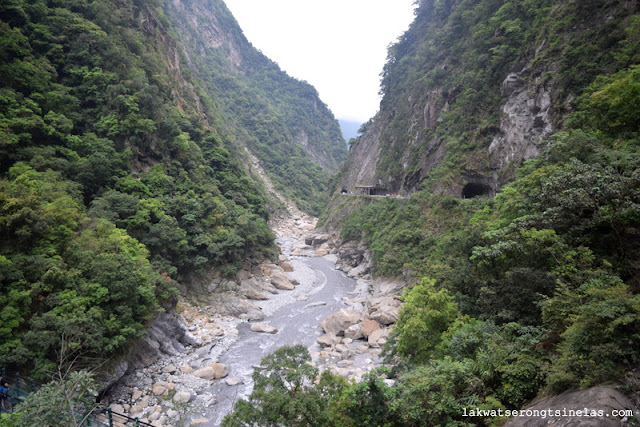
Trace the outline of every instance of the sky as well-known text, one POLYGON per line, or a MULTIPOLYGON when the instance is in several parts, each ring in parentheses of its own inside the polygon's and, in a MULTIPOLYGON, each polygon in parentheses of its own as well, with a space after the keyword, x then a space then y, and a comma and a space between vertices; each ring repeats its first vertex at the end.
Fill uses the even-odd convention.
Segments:
POLYGON ((413 0, 224 0, 243 30, 249 41, 290 75, 298 79, 307 81, 317 89, 322 100, 329 106, 336 118, 364 123, 377 112, 380 100, 379 94, 380 74, 386 61, 387 47, 406 31, 413 18, 413 0))

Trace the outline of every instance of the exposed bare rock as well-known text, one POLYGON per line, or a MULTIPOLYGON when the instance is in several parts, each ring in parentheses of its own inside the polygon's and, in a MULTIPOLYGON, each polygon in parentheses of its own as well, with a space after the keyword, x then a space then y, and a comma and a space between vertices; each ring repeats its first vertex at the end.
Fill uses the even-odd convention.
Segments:
POLYGON ((190 392, 184 391, 179 391, 174 395, 173 399, 175 402, 186 403, 190 401, 192 396, 190 392))
POLYGON ((190 366, 185 364, 185 365, 180 366, 180 371, 184 374, 190 374, 193 372, 193 368, 190 366))
POLYGON ((173 364, 169 364, 163 368, 161 372, 166 373, 172 374, 176 372, 177 370, 176 366, 173 364))
POLYGON ((314 253, 315 256, 317 257, 321 257, 329 254, 330 253, 330 249, 317 249, 314 253))
POLYGON ((269 299, 264 295, 264 294, 253 291, 247 291, 247 292, 243 294, 249 299, 252 300, 256 300, 260 301, 269 299))
POLYGON ((159 382, 155 384, 154 384, 152 388, 152 393, 156 396, 164 396, 168 395, 169 390, 166 386, 166 383, 163 384, 163 382, 159 382))
MULTIPOLYGON (((553 132, 553 113, 551 92, 545 84, 539 84, 545 77, 541 75, 533 77, 530 70, 526 67, 519 70, 515 70, 506 77, 502 85, 502 95, 507 99, 502 108, 503 113, 500 128, 500 133, 495 136, 489 148, 491 157, 492 169, 506 169, 509 164, 519 164, 524 160, 537 157, 539 151, 538 144, 553 132)), ((506 179, 502 177, 498 185, 504 184, 506 179)))
POLYGON ((530 410, 546 411, 546 416, 528 416, 511 418, 504 427, 518 427, 522 426, 533 427, 575 427, 581 426, 606 427, 613 427, 623 425, 620 418, 610 416, 553 416, 556 410, 563 415, 571 411, 585 411, 585 408, 591 411, 602 411, 603 415, 611 414, 613 410, 634 409, 634 405, 629 399, 613 388, 602 386, 597 386, 585 390, 575 391, 568 391, 557 396, 540 399, 525 409, 530 410))
POLYGON ((320 234, 316 235, 311 235, 306 237, 305 240, 305 244, 311 246, 319 246, 329 241, 331 237, 327 234, 320 234))
POLYGON ((292 290, 296 288, 283 273, 277 272, 272 272, 271 277, 271 282, 277 289, 284 290, 292 290))
POLYGON ((278 332, 278 329, 270 325, 261 323, 253 323, 250 328, 252 332, 256 332, 274 334, 278 332))
POLYGON ((363 336, 367 338, 375 331, 380 329, 381 327, 380 323, 378 321, 371 319, 366 319, 368 320, 364 320, 361 324, 361 328, 363 336))
POLYGON ((233 294, 228 293, 224 294, 217 294, 211 304, 219 314, 237 317, 243 316, 246 320, 253 321, 259 321, 264 319, 264 315, 258 306, 243 298, 241 298, 233 294))
POLYGON ((199 378, 210 380, 225 378, 228 374, 228 368, 226 365, 219 363, 213 363, 209 365, 195 371, 193 375, 199 378))
POLYGON ((329 315, 320 325, 327 334, 338 335, 343 334, 346 329, 353 325, 358 323, 362 318, 362 313, 355 310, 347 310, 343 309, 338 312, 329 315))
POLYGON ((386 343, 386 339, 388 335, 387 331, 383 329, 379 329, 374 331, 369 335, 368 339, 368 343, 370 347, 377 348, 382 346, 386 343))
POLYGON ((341 342, 340 338, 334 335, 329 334, 325 334, 317 338, 317 342, 324 347, 330 347, 337 344, 341 342))
POLYGON ((388 325, 396 322, 398 318, 400 309, 402 302, 392 296, 384 296, 382 297, 373 298, 366 302, 370 313, 368 318, 375 320, 383 325, 388 325))
POLYGON ((214 370, 215 375, 214 377, 215 379, 219 379, 223 378, 227 376, 229 372, 228 368, 225 364, 219 363, 214 363, 210 365, 214 370))
POLYGON ((371 283, 371 288, 373 296, 377 297, 389 295, 396 295, 400 294, 403 289, 406 285, 406 282, 401 280, 377 279, 371 283))
POLYGON ((293 271, 293 267, 290 263, 286 262, 282 262, 280 265, 280 266, 283 270, 283 271, 287 272, 291 272, 293 271))
POLYGON ((199 378, 210 380, 213 380, 215 377, 215 372, 212 366, 207 366, 205 367, 197 370, 193 372, 193 375, 199 378))
POLYGON ((245 296, 249 299, 254 300, 265 300, 268 298, 262 293, 263 289, 263 284, 256 279, 255 277, 251 277, 241 281, 240 286, 240 293, 245 296))
POLYGON ((354 324, 356 325, 352 325, 346 329, 345 328, 344 335, 345 337, 354 340, 362 338, 365 336, 363 332, 363 328, 362 324, 354 324))
MULTIPOLYGON (((192 345, 196 343, 191 335, 187 332, 187 328, 183 318, 173 311, 167 311, 157 315, 147 333, 146 337, 140 340, 130 354, 127 365, 128 371, 148 366, 155 362, 162 357, 179 355, 183 350, 185 345, 192 345)), ((111 385, 102 379, 102 385, 106 388, 111 385)))
POLYGON ((243 383, 242 379, 237 377, 233 377, 231 378, 227 378, 225 381, 225 383, 229 386, 235 386, 243 383))

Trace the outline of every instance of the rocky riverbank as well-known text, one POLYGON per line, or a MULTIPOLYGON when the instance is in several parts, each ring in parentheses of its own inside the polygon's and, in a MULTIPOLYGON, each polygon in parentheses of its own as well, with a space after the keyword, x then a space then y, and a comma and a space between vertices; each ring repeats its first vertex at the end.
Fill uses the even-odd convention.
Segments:
MULTIPOLYGON (((145 340, 146 350, 136 357, 136 362, 109 392, 106 403, 114 410, 159 427, 181 425, 188 421, 193 425, 217 425, 209 416, 221 398, 229 397, 215 384, 222 384, 230 390, 251 379, 245 372, 236 372, 220 362, 221 356, 237 343, 241 324, 250 323, 250 333, 278 336, 278 329, 269 324, 270 317, 283 307, 307 300, 318 288, 316 273, 304 262, 305 258, 322 257, 334 263, 357 281, 353 290, 340 297, 339 310, 317 321, 320 327, 316 343, 310 347, 314 363, 321 369, 329 369, 348 378, 360 379, 363 374, 380 365, 379 354, 397 317, 400 304, 398 295, 404 283, 371 280, 369 258, 364 248, 353 247, 339 248, 331 236, 314 233, 315 219, 294 210, 293 214, 274 219, 273 226, 281 252, 278 263, 265 263, 249 271, 241 271, 235 280, 214 280, 207 287, 207 302, 195 304, 182 300, 177 307, 177 314, 171 323, 172 337, 157 331, 155 340, 145 340), (177 325, 181 325, 181 330, 175 330, 177 325)), ((318 301, 302 306, 306 310, 313 310, 311 306, 325 305, 326 301, 318 301)))

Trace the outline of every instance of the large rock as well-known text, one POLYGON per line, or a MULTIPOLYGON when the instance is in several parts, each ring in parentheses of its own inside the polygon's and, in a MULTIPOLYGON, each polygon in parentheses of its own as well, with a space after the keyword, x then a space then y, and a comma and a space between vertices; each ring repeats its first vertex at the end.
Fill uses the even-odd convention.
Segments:
POLYGON ((264 319, 264 315, 258 306, 243 298, 241 298, 234 294, 229 293, 227 294, 219 294, 211 301, 211 305, 218 314, 244 318, 249 321, 260 321, 264 319))
POLYGON ((261 323, 255 323, 250 326, 251 331, 265 333, 274 334, 278 332, 278 329, 270 325, 261 323))
POLYGON ((193 375, 200 378, 210 380, 225 378, 228 374, 228 368, 226 365, 219 363, 213 363, 209 365, 195 371, 193 375))
POLYGON ((327 234, 321 234, 313 237, 311 245, 314 246, 319 246, 324 244, 330 240, 330 236, 327 234))
POLYGON ((603 386, 597 386, 585 390, 575 391, 569 391, 556 396, 540 399, 524 410, 527 411, 538 411, 539 416, 523 416, 511 418, 504 427, 519 427, 523 426, 532 427, 579 427, 612 427, 624 425, 619 418, 611 416, 613 410, 634 410, 634 405, 630 400, 615 389, 603 386), (568 414, 570 410, 575 414, 578 410, 584 413, 585 408, 590 411, 602 411, 604 416, 555 416, 556 412, 561 415, 568 414), (541 416, 544 410, 545 416, 541 416))
POLYGON ((282 271, 289 272, 293 272, 293 267, 290 263, 286 262, 282 262, 280 265, 280 267, 284 270, 282 271))
POLYGON ((214 379, 219 379, 223 378, 227 376, 229 372, 227 365, 220 363, 214 363, 210 365, 214 370, 215 376, 214 374, 214 379))
POLYGON ((382 346, 386 343, 386 339, 387 335, 386 331, 382 329, 380 329, 373 331, 368 337, 368 342, 369 346, 373 348, 377 348, 382 346))
POLYGON ((325 333, 336 336, 344 333, 347 328, 360 322, 363 314, 355 310, 345 310, 343 309, 338 312, 329 315, 320 325, 325 332, 325 333))
POLYGON ((272 272, 271 277, 271 282, 277 289, 284 290, 293 290, 295 287, 283 273, 275 271, 277 272, 272 272))
POLYGON ((213 380, 215 377, 215 373, 214 369, 210 366, 205 367, 197 370, 193 372, 193 375, 199 378, 210 380, 213 380))
POLYGON ((159 382, 155 384, 154 384, 152 388, 152 392, 155 396, 168 395, 168 391, 167 384, 166 382, 159 382))
POLYGON ((263 289, 262 285, 255 277, 251 277, 241 281, 240 286, 240 293, 245 296, 249 299, 256 300, 265 300, 268 298, 262 294, 263 289))
POLYGON ((334 335, 329 334, 325 334, 317 338, 317 342, 324 347, 330 347, 337 344, 341 342, 341 339, 334 335))
POLYGON ((181 403, 186 403, 190 401, 191 399, 191 393, 186 391, 180 391, 175 394, 173 398, 173 401, 181 403))
POLYGON ((175 373, 177 370, 176 366, 173 364, 169 364, 163 368, 161 372, 171 374, 175 373))
POLYGON ((345 338, 350 338, 348 339, 356 340, 364 337, 363 328, 362 324, 355 324, 345 329, 344 334, 345 338))
POLYGON ((375 331, 380 329, 381 327, 380 323, 378 321, 371 319, 366 319, 368 320, 364 320, 361 324, 362 332, 363 336, 367 338, 375 331))
POLYGON ((392 296, 384 296, 370 299, 367 304, 370 311, 369 318, 378 322, 383 325, 387 325, 395 323, 399 316, 399 312, 402 302, 392 296))

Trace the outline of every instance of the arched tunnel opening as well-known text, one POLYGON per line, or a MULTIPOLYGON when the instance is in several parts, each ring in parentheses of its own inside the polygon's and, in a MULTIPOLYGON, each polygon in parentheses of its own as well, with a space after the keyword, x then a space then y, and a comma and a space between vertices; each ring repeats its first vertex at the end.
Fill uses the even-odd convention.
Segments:
POLYGON ((470 182, 465 185, 462 190, 461 196, 466 199, 471 198, 482 196, 490 196, 492 191, 490 186, 483 184, 470 182))

